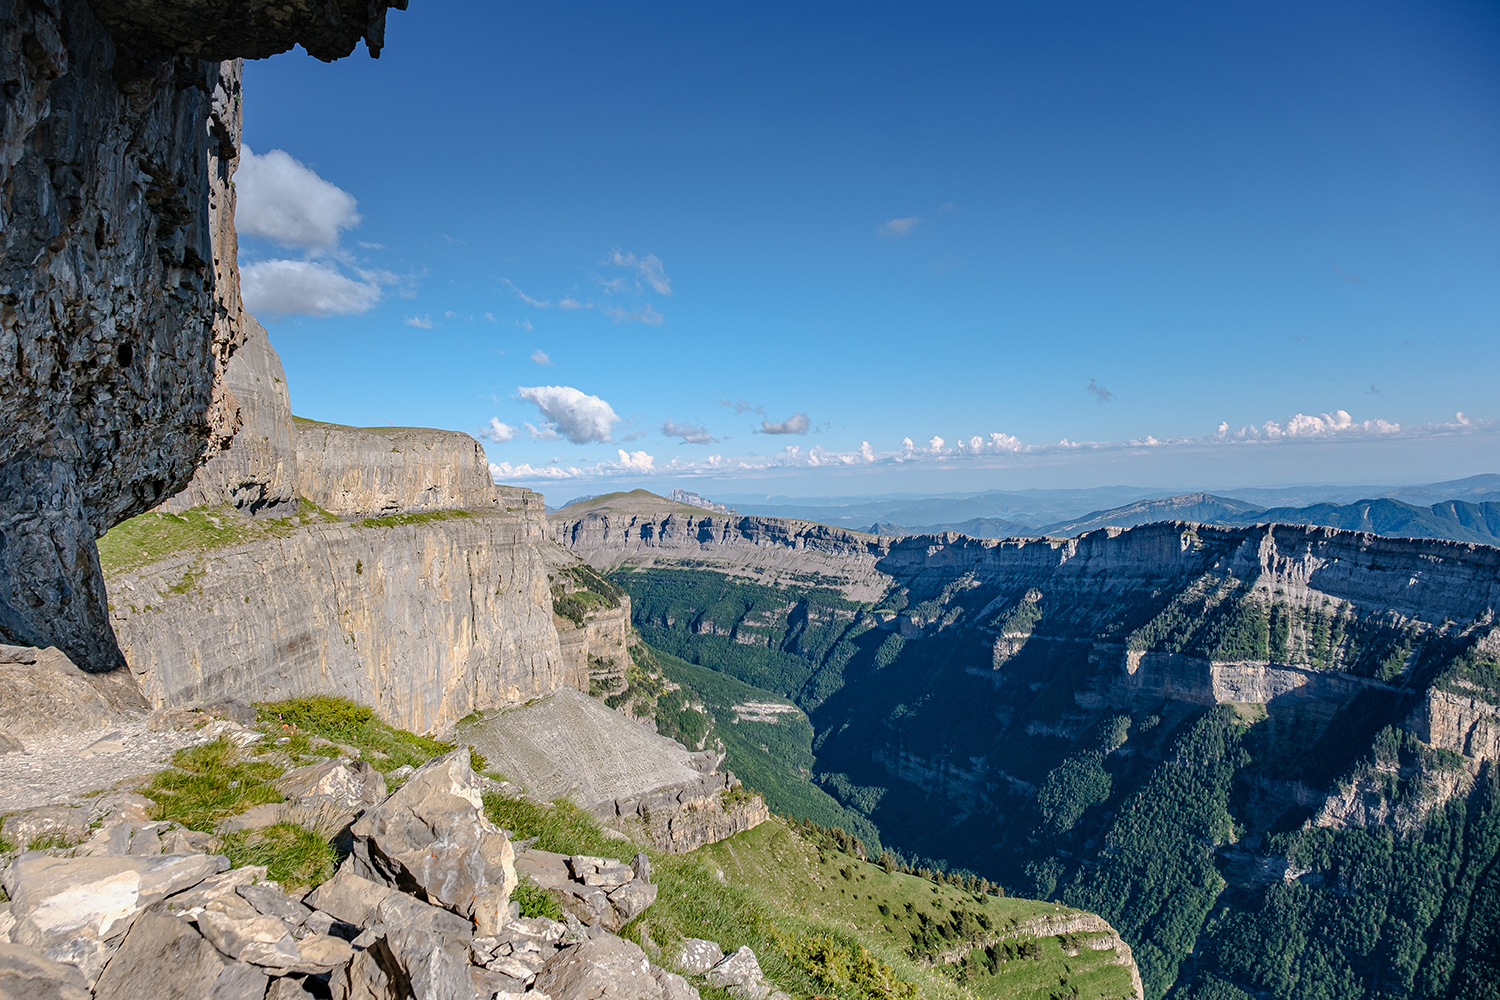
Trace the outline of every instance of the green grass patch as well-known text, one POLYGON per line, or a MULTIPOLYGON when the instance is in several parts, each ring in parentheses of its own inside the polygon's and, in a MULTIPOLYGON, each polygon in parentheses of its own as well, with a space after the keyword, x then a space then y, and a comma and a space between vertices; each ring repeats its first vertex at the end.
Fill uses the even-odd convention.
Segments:
POLYGON ((257 710, 263 727, 269 732, 286 735, 312 735, 359 748, 362 757, 378 770, 386 772, 405 765, 419 767, 432 758, 453 751, 455 744, 399 730, 379 720, 372 710, 346 699, 327 696, 314 696, 278 702, 257 704, 257 710))
POLYGON ((605 836, 597 820, 566 799, 560 799, 550 805, 490 792, 483 797, 484 809, 488 818, 498 826, 513 833, 517 839, 536 837, 535 847, 541 850, 564 854, 583 854, 600 857, 610 857, 629 864, 638 849, 634 844, 605 836))
POLYGON ((283 771, 268 761, 243 759, 240 749, 225 737, 210 743, 177 751, 172 758, 173 768, 159 772, 140 791, 157 805, 152 818, 177 822, 190 829, 212 832, 217 821, 261 804, 281 802, 284 798, 271 784, 283 771))
POLYGON ((447 520, 472 518, 474 513, 463 510, 452 509, 409 513, 362 519, 354 523, 360 528, 388 528, 436 522, 447 520))
MULTIPOLYGON (((97 541, 102 569, 106 577, 132 570, 183 553, 212 551, 268 537, 282 537, 307 524, 337 522, 339 518, 307 500, 299 500, 298 514, 280 518, 249 518, 228 505, 195 507, 178 514, 149 512, 118 524, 97 541)), ((192 580, 179 591, 175 585, 169 590, 181 594, 192 587, 192 580)))
POLYGON ((251 865, 266 865, 268 878, 279 882, 286 887, 314 887, 332 877, 339 859, 333 846, 317 834, 290 823, 278 823, 261 830, 230 833, 223 838, 223 851, 229 858, 232 867, 251 865))
POLYGON ((563 917, 561 906, 554 896, 528 877, 521 877, 510 899, 517 903, 522 917, 546 917, 553 920, 561 921, 563 917))

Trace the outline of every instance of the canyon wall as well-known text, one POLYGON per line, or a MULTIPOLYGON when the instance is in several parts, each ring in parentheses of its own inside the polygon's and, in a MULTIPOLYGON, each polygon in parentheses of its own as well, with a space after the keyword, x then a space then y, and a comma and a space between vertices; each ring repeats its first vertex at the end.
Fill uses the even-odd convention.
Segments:
POLYGON ((384 527, 326 522, 301 525, 287 534, 222 549, 185 553, 110 577, 111 615, 123 650, 146 698, 156 705, 208 704, 230 698, 249 702, 316 694, 341 695, 372 707, 389 723, 418 732, 440 730, 473 711, 513 703, 566 686, 588 690, 588 674, 569 667, 558 645, 545 569, 537 554, 544 518, 539 495, 514 490, 511 511, 457 514, 438 520, 384 527))
POLYGON ((226 396, 225 368, 242 336, 233 218, 241 107, 239 58, 283 51, 302 40, 321 59, 347 55, 361 37, 378 54, 389 0, 288 0, 284 3, 226 5, 202 0, 0 0, 0 231, 0 423, 7 431, 0 439, 0 641, 58 648, 87 670, 106 671, 124 663, 111 633, 94 540, 112 526, 157 505, 186 486, 206 453, 228 442, 239 421, 226 396))
POLYGON ((495 489, 482 446, 468 434, 427 428, 359 428, 295 419, 297 493, 338 516, 371 516, 451 509, 499 509, 503 504, 495 489))

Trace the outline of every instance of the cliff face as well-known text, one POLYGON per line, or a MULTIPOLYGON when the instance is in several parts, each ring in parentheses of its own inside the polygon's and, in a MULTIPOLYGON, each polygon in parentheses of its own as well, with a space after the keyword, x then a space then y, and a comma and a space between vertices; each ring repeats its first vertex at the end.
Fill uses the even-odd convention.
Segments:
POLYGON ((481 444, 465 433, 422 428, 357 428, 300 420, 295 421, 297 489, 300 494, 339 516, 371 516, 451 509, 502 509, 504 504, 496 491, 481 444))
POLYGON ((121 645, 144 694, 157 706, 212 703, 227 698, 254 701, 323 693, 343 695, 372 707, 391 724, 419 732, 441 729, 477 709, 509 704, 566 686, 588 690, 588 675, 569 668, 557 644, 545 569, 536 553, 544 521, 539 496, 512 496, 519 509, 387 527, 332 523, 306 524, 284 535, 208 552, 189 552, 111 577, 112 617, 121 645))
POLYGON ((183 489, 205 452, 228 441, 238 421, 225 393, 224 370, 241 337, 232 180, 240 135, 240 72, 236 57, 282 51, 304 37, 324 59, 347 53, 361 36, 380 42, 387 0, 224 5, 203 0, 98 0, 0 0, 0 193, 0 371, 0 521, 0 640, 32 645, 57 645, 77 664, 102 672, 123 663, 110 631, 94 538, 183 489))
POLYGON ((248 512, 276 511, 297 500, 297 458, 289 396, 284 369, 262 326, 248 312, 243 314, 245 340, 226 367, 226 402, 240 412, 240 427, 226 448, 211 455, 207 463, 198 469, 188 487, 158 507, 160 511, 181 512, 195 506, 228 503, 248 512))

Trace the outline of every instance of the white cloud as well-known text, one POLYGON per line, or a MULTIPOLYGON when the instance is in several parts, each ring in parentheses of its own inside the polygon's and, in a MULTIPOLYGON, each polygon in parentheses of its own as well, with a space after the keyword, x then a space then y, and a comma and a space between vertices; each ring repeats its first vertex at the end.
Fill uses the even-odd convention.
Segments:
POLYGON ((493 313, 489 312, 485 312, 482 317, 487 321, 491 323, 496 323, 497 320, 493 313))
POLYGON ((669 419, 662 424, 661 431, 664 436, 670 438, 680 438, 684 443, 697 444, 716 443, 718 439, 712 436, 706 427, 689 423, 678 423, 669 419))
POLYGON ((644 451, 627 452, 620 448, 617 453, 619 457, 619 466, 623 471, 643 472, 653 472, 654 458, 644 451))
POLYGON ((613 425, 621 420, 608 403, 596 396, 586 394, 571 386, 538 386, 517 388, 519 398, 535 404, 547 422, 540 431, 533 429, 533 436, 545 439, 549 431, 554 437, 560 434, 573 443, 610 442, 613 425))
POLYGON ((810 420, 806 413, 797 412, 782 422, 772 422, 767 419, 762 420, 762 428, 754 432, 772 435, 779 435, 794 434, 803 435, 809 432, 810 420))
POLYGON ((304 315, 320 317, 361 314, 370 310, 381 298, 380 285, 372 281, 357 281, 342 274, 334 267, 320 262, 274 259, 242 265, 240 269, 241 292, 246 308, 253 313, 264 315, 304 315))
MULTIPOLYGON (((1398 435, 1402 433, 1402 425, 1377 418, 1356 422, 1347 411, 1341 409, 1319 415, 1296 414, 1288 418, 1284 424, 1268 420, 1261 425, 1242 427, 1231 435, 1227 423, 1222 421, 1214 437, 1220 440, 1237 440, 1324 439, 1343 437, 1358 437, 1398 435)), ((1463 426, 1468 423, 1460 412, 1457 425, 1463 426)))
POLYGON ((312 250, 329 248, 337 245, 341 230, 357 225, 361 221, 353 195, 320 177, 312 170, 282 150, 275 149, 263 155, 254 154, 248 146, 242 146, 235 182, 237 198, 236 229, 240 235, 263 237, 285 246, 312 250))
POLYGON ((541 366, 548 366, 552 365, 552 361, 547 353, 537 348, 532 354, 530 358, 531 361, 541 366))
POLYGON ((638 259, 634 253, 623 254, 617 249, 612 251, 605 263, 635 271, 638 275, 658 293, 667 296, 672 295, 671 280, 664 272, 663 262, 652 253, 638 259))
POLYGON ((499 463, 489 463, 489 470, 495 482, 503 482, 514 480, 552 479, 565 479, 576 478, 584 474, 583 470, 573 467, 547 466, 536 467, 528 463, 513 465, 507 461, 499 463))
POLYGON ((501 279, 502 283, 509 287, 519 299, 537 308, 550 308, 552 304, 549 301, 535 298, 525 293, 521 290, 512 282, 508 279, 501 279))
POLYGON ((403 318, 406 325, 421 329, 433 329, 433 324, 430 315, 423 315, 419 316, 410 316, 403 318))
POLYGON ((889 220, 879 226, 877 231, 880 235, 898 237, 907 235, 917 227, 921 220, 920 216, 911 216, 909 217, 897 218, 889 220))
POLYGON ((604 313, 612 318, 616 322, 639 322, 649 325, 659 325, 664 321, 664 316, 654 310, 650 303, 646 303, 642 308, 632 312, 618 307, 604 309, 604 313))
POLYGON ((591 306, 587 306, 570 297, 565 297, 558 302, 558 308, 566 311, 587 308, 591 308, 591 306))
POLYGON ((518 429, 502 422, 497 418, 491 418, 487 427, 479 433, 479 437, 485 440, 497 443, 502 443, 514 440, 518 429))

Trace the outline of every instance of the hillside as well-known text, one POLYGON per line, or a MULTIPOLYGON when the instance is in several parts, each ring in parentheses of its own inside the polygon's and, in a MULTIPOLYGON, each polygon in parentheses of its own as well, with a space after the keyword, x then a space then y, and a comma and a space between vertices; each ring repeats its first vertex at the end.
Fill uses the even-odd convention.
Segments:
POLYGON ((636 626, 654 647, 788 698, 808 714, 818 785, 877 826, 883 845, 924 863, 974 871, 1021 895, 1056 899, 1106 916, 1133 947, 1149 996, 1445 996, 1485 977, 1497 857, 1495 763, 1500 754, 1500 549, 1456 542, 1386 538, 1319 527, 1214 527, 1168 522, 1062 540, 988 541, 957 536, 884 538, 848 533, 829 538, 818 587, 735 569, 740 553, 749 567, 775 564, 771 538, 795 539, 800 528, 753 519, 630 516, 618 506, 603 524, 551 518, 553 537, 587 539, 586 557, 633 595, 636 626), (1375 911, 1339 889, 1354 877, 1386 901, 1375 911), (889 581, 874 597, 852 597, 847 581, 889 581))

